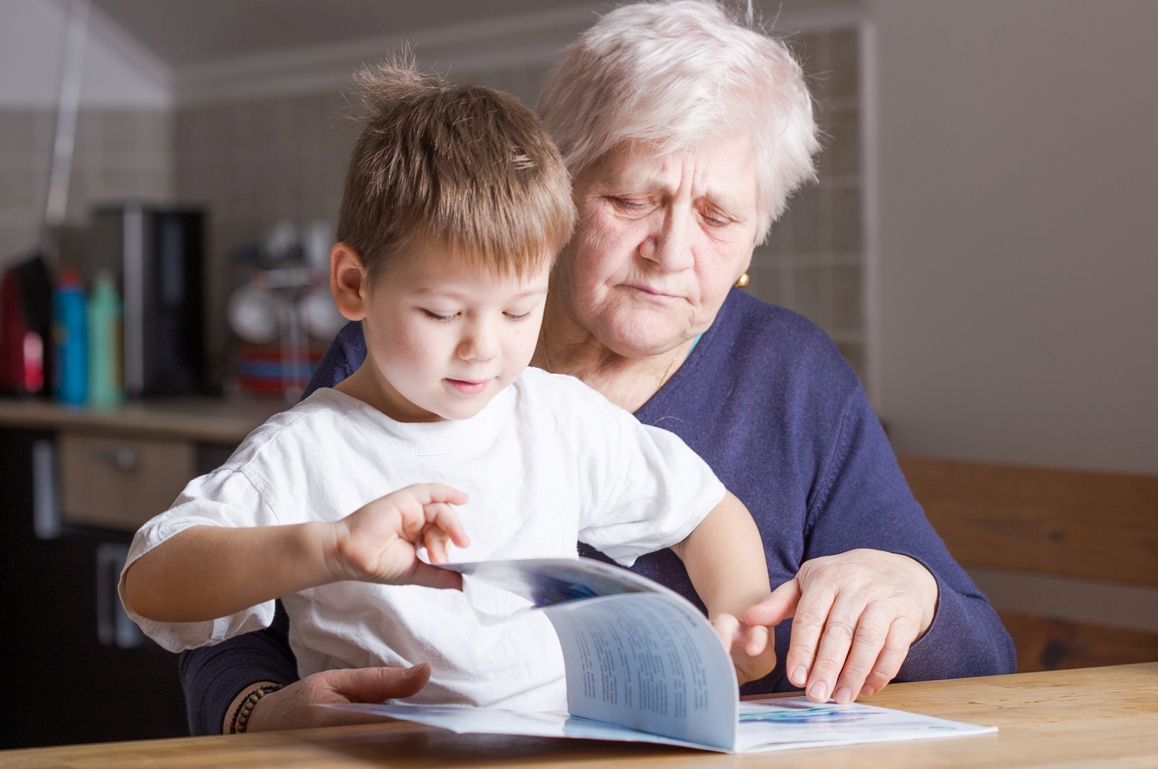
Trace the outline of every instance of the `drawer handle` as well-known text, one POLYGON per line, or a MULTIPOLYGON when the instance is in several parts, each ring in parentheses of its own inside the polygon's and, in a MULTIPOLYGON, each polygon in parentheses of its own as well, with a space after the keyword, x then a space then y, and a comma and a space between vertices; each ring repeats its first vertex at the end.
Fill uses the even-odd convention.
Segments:
POLYGON ((95 452, 97 460, 123 471, 132 471, 137 469, 140 463, 140 455, 137 449, 125 446, 114 449, 105 449, 95 452))

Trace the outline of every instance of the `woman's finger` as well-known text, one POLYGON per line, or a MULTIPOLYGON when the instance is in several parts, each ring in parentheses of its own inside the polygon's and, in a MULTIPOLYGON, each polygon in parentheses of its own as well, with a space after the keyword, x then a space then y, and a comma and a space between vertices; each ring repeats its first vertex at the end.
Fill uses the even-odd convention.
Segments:
POLYGON ((861 692, 867 678, 877 663, 896 615, 895 607, 885 602, 877 601, 869 604, 857 620, 851 647, 835 685, 832 697, 840 704, 846 704, 853 701, 861 692))
POLYGON ((306 677, 262 698, 252 712, 247 730, 251 732, 309 728, 315 727, 379 722, 384 718, 370 714, 317 706, 321 704, 369 703, 412 696, 422 689, 430 679, 431 667, 423 663, 409 668, 391 667, 352 669, 338 669, 320 672, 306 677))
POLYGON ((809 682, 820 641, 836 597, 836 591, 822 580, 814 580, 809 582, 806 589, 802 591, 796 607, 791 633, 789 649, 785 660, 786 670, 789 681, 795 686, 804 687, 809 682))
POLYGON ((801 590, 799 580, 794 578, 781 584, 759 603, 746 610, 743 619, 748 625, 774 627, 784 620, 794 616, 801 596, 801 590))
POLYGON ((832 603, 819 640, 805 691, 809 699, 815 702, 825 702, 832 696, 835 686, 853 642, 853 638, 864 603, 856 597, 838 594, 832 603))
POLYGON ((897 675, 908 654, 909 648, 919 634, 919 626, 909 617, 899 617, 892 622, 883 647, 861 690, 864 695, 878 694, 897 675))

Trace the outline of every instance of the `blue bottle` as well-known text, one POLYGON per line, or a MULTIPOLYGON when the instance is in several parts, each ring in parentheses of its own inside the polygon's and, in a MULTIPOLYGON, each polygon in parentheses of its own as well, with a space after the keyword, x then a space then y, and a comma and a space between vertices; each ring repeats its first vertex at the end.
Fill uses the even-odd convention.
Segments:
POLYGON ((83 405, 87 397, 88 371, 87 358, 88 338, 86 296, 79 275, 74 269, 66 268, 62 272, 54 296, 53 344, 55 361, 54 395, 60 402, 71 405, 83 405))

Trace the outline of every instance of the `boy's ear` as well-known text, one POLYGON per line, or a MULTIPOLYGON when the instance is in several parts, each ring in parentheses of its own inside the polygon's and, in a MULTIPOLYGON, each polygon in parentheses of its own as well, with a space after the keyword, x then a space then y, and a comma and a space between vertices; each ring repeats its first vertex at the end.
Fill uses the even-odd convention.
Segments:
POLYGON ((368 286, 368 280, 359 254, 346 244, 339 242, 333 246, 330 256, 330 287, 337 307, 342 316, 351 321, 361 321, 366 315, 365 305, 368 286))

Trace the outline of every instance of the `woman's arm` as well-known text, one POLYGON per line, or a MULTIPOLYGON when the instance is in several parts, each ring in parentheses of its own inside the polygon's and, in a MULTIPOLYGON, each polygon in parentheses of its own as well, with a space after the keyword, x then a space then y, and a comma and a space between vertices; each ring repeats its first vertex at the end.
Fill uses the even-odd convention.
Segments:
POLYGON ((1012 644, 993 608, 947 551, 912 496, 887 439, 862 390, 851 394, 840 424, 836 450, 817 487, 827 490, 811 504, 805 561, 797 575, 767 600, 753 619, 770 623, 794 616, 785 665, 790 683, 804 688, 817 701, 834 695, 839 702, 879 691, 891 680, 923 680, 1010 673, 1016 668, 1012 644))
POLYGON ((196 736, 228 733, 231 719, 241 698, 263 683, 274 683, 286 687, 259 700, 250 717, 247 732, 270 731, 363 723, 379 720, 368 715, 314 705, 377 702, 414 695, 428 682, 431 671, 426 663, 411 668, 389 667, 324 671, 298 680, 295 660, 288 643, 288 618, 279 600, 273 622, 269 628, 235 637, 217 645, 190 650, 181 654, 179 670, 185 693, 190 733, 196 736))

